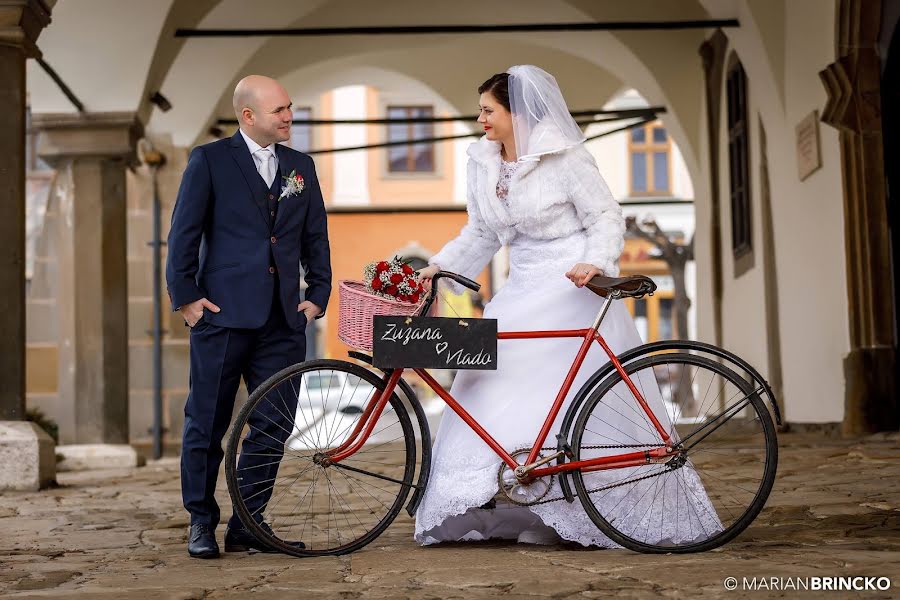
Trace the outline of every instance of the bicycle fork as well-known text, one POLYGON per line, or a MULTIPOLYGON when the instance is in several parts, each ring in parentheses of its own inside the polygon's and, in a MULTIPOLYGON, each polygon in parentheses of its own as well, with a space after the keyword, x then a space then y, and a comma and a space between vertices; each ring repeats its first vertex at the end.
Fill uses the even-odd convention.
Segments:
POLYGON ((377 400, 370 401, 355 427, 353 431, 344 442, 337 447, 326 452, 320 459, 323 466, 339 462, 358 451, 364 444, 370 435, 395 389, 402 375, 403 369, 395 369, 385 374, 385 386, 377 400))

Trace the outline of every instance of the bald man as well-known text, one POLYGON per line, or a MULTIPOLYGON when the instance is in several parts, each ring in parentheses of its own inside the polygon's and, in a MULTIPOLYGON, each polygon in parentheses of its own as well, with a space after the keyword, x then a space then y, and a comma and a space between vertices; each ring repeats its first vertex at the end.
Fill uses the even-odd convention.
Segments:
MULTIPOLYGON (((234 90, 233 105, 240 127, 232 137, 194 148, 185 170, 172 217, 166 273, 168 290, 173 309, 180 312, 190 330, 190 392, 186 400, 181 462, 183 504, 190 514, 189 555, 198 558, 213 558, 220 555, 214 532, 221 516, 214 494, 223 451, 221 443, 230 423, 236 393, 242 376, 249 393, 279 370, 306 359, 305 327, 310 320, 323 317, 331 289, 330 253, 324 204, 312 158, 281 144, 290 139, 292 112, 290 96, 276 80, 254 74, 241 80, 234 90), (303 178, 288 185, 291 172, 303 178), (301 291, 301 265, 307 287, 301 291)), ((292 423, 282 423, 284 415, 259 412, 244 443, 239 467, 254 498, 247 501, 251 514, 264 515, 281 453, 292 423), (248 449, 257 444, 270 456, 253 462, 248 449)), ((232 515, 225 533, 225 551, 272 550, 252 537, 236 515, 232 515)), ((297 406, 288 406, 288 414, 293 414, 297 406)))

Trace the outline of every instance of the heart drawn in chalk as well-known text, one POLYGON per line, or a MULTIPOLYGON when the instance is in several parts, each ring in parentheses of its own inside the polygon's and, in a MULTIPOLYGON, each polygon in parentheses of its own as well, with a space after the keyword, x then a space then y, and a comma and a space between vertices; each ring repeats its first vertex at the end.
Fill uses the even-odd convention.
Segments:
POLYGON ((439 354, 443 353, 447 348, 449 343, 445 342, 440 342, 435 345, 436 352, 439 354))

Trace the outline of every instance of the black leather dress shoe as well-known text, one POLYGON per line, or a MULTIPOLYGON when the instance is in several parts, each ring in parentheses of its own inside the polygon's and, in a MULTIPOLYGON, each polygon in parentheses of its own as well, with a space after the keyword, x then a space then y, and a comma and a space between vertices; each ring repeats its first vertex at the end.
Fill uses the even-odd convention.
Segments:
POLYGON ((190 530, 188 544, 188 552, 191 557, 208 559, 218 557, 220 553, 213 531, 209 525, 201 524, 191 525, 190 530))
MULTIPOLYGON (((247 529, 242 527, 233 529, 229 527, 226 529, 224 543, 226 552, 246 552, 252 550, 268 553, 276 553, 280 551, 261 542, 247 529)), ((302 541, 288 542, 287 543, 299 549, 304 549, 305 545, 302 541)), ((273 532, 267 523, 262 523, 261 527, 271 533, 273 532)))
POLYGON ((480 506, 479 505, 479 509, 486 510, 491 510, 496 509, 496 498, 492 498, 484 504, 480 506))

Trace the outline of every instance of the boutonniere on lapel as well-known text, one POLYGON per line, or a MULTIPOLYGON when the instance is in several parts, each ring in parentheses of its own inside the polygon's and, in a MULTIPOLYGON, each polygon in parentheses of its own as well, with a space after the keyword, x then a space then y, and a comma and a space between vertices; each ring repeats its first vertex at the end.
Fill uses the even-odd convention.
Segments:
POLYGON ((283 176, 284 183, 282 186, 282 190, 278 199, 279 203, 283 198, 287 198, 302 192, 304 188, 304 178, 294 170, 287 176, 283 176))

